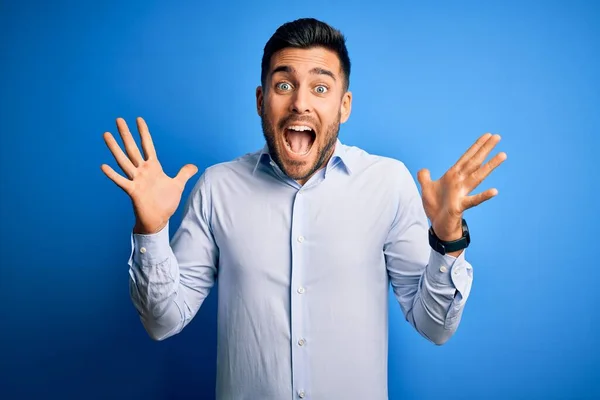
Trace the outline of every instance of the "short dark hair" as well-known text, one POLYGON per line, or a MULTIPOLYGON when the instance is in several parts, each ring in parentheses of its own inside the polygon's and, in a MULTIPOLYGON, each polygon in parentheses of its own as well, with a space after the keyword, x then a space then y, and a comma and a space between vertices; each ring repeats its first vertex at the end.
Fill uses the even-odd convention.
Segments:
POLYGON ((281 25, 265 45, 262 59, 261 82, 264 88, 266 82, 266 78, 270 67, 271 58, 273 54, 285 48, 297 48, 306 49, 316 47, 323 47, 335 52, 338 56, 344 74, 345 84, 345 91, 349 86, 351 65, 346 45, 346 38, 340 31, 323 22, 313 18, 302 18, 281 25))

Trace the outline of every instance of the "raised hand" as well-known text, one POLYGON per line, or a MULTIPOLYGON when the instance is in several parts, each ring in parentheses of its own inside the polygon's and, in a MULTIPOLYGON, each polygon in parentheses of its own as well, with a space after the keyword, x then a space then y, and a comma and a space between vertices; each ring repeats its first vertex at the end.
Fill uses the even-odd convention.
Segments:
POLYGON ((499 135, 494 135, 487 133, 478 139, 446 173, 439 180, 431 181, 430 173, 426 168, 419 171, 417 177, 422 189, 422 198, 425 211, 432 224, 433 230, 441 240, 449 241, 459 239, 462 235, 462 216, 464 211, 485 202, 498 194, 496 189, 492 188, 475 195, 469 195, 487 176, 507 158, 507 154, 502 151, 484 165, 481 165, 488 155, 501 139, 499 135))
POLYGON ((159 232, 167 223, 176 210, 180 202, 183 191, 187 182, 198 170, 196 166, 189 164, 183 166, 175 177, 171 178, 165 174, 159 161, 147 125, 141 117, 136 120, 144 156, 140 152, 126 123, 122 118, 118 118, 116 124, 127 154, 124 153, 110 132, 105 132, 103 137, 114 158, 127 177, 122 176, 107 164, 102 164, 101 169, 113 182, 127 193, 132 200, 136 221, 134 229, 134 233, 149 234, 159 232))

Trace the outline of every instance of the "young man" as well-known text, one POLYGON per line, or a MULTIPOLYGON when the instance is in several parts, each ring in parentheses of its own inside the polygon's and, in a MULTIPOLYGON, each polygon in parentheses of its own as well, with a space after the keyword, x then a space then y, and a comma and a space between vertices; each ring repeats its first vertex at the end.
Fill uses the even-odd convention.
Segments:
POLYGON ((137 123, 144 155, 138 149, 123 119, 116 120, 127 156, 108 132, 105 140, 127 178, 103 164, 102 171, 131 197, 136 217, 130 266, 131 298, 149 335, 158 341, 179 333, 195 316, 212 287, 218 281, 218 330, 217 399, 387 399, 388 289, 390 282, 406 319, 423 336, 437 345, 446 342, 457 329, 472 283, 472 268, 463 256, 470 239, 462 212, 496 195, 495 188, 470 197, 469 193, 507 157, 503 152, 481 165, 500 138, 496 135, 484 134, 439 181, 432 181, 426 169, 418 173, 422 196, 404 163, 344 145, 338 139, 339 128, 350 116, 353 95, 349 92, 350 62, 342 33, 315 19, 301 19, 282 25, 264 47, 261 82, 256 92, 256 103, 266 141, 264 149, 209 168, 200 176, 186 202, 181 225, 169 241, 169 220, 178 207, 186 182, 198 171, 194 165, 185 165, 174 179, 163 174, 147 126, 140 117, 137 123))

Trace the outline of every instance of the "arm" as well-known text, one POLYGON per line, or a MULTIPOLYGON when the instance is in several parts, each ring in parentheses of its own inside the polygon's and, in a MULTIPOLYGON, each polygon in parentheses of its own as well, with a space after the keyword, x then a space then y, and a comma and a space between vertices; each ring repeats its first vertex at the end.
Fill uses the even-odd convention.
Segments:
POLYGON ((497 195, 497 189, 489 189, 475 195, 469 195, 488 175, 506 159, 506 153, 501 152, 482 165, 483 161, 500 140, 500 136, 487 133, 480 137, 439 180, 432 181, 428 169, 419 170, 418 178, 422 188, 422 197, 418 192, 414 181, 402 163, 396 184, 400 191, 397 212, 384 247, 389 273, 394 291, 408 320, 424 336, 436 344, 443 344, 454 334, 460 321, 472 284, 472 267, 466 262, 464 250, 442 256, 429 247, 427 219, 431 221, 434 232, 441 240, 451 241, 462 237, 461 224, 463 212, 482 203, 497 195))
POLYGON ((389 276, 394 293, 408 322, 423 336, 432 342, 439 345, 444 344, 457 330, 472 284, 473 275, 471 266, 465 259, 464 250, 456 257, 449 255, 441 255, 430 248, 428 241, 428 221, 416 185, 407 169, 401 164, 397 183, 400 194, 396 214, 384 246, 384 252, 389 276))
POLYGON ((132 252, 129 261, 130 278, 129 282, 131 299, 148 334, 155 340, 163 340, 180 332, 191 320, 198 311, 214 284, 217 271, 218 250, 211 232, 209 223, 210 213, 209 197, 207 193, 207 177, 205 171, 192 190, 184 207, 181 224, 169 244, 169 224, 157 233, 148 235, 132 233, 132 252))

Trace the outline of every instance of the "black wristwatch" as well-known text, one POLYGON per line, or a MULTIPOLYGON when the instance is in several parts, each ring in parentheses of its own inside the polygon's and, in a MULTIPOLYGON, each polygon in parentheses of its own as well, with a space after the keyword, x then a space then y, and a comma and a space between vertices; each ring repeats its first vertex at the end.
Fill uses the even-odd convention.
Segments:
POLYGON ((433 230, 433 227, 430 227, 429 232, 429 243, 432 248, 439 253, 443 255, 460 250, 464 249, 468 247, 470 243, 470 236, 467 224, 465 220, 466 219, 462 219, 462 229, 463 233, 461 238, 457 240, 451 241, 443 241, 436 236, 433 230))

